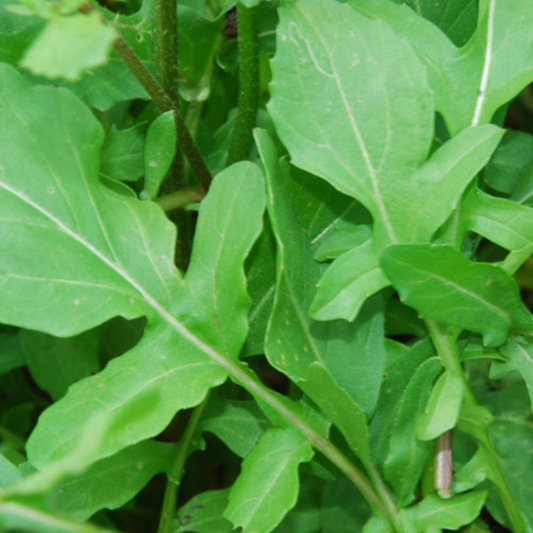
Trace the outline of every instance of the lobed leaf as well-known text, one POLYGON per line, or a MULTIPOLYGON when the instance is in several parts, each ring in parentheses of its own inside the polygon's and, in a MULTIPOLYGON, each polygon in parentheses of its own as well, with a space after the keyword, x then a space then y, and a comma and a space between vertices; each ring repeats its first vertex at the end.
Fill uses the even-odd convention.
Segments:
POLYGON ((459 252, 450 246, 444 245, 421 245, 393 245, 388 247, 380 257, 380 264, 389 279, 407 304, 415 308, 424 319, 432 319, 483 334, 485 345, 498 346, 504 342, 511 328, 531 330, 531 316, 520 299, 516 283, 505 271, 494 265, 482 263, 472 263, 459 252))
POLYGON ((273 530, 286 514, 296 503, 298 492, 298 467, 300 463, 308 461, 312 458, 313 452, 310 444, 300 433, 292 429, 281 429, 273 428, 265 432, 252 452, 244 459, 241 473, 230 491, 229 504, 224 514, 234 525, 242 527, 244 533, 267 533, 273 530))
POLYGON ((131 317, 147 315, 149 326, 142 342, 127 354, 112 361, 102 373, 77 383, 66 396, 43 414, 28 444, 29 459, 39 468, 71 449, 84 426, 97 413, 126 410, 131 403, 147 394, 153 400, 126 422, 124 429, 108 439, 98 454, 103 458, 160 432, 179 409, 199 404, 209 388, 224 382, 229 371, 239 373, 234 364, 247 333, 246 315, 250 304, 245 289, 243 262, 259 232, 264 204, 262 179, 257 168, 248 163, 238 164, 218 176, 201 208, 195 245, 185 281, 175 269, 172 262, 175 231, 157 206, 108 189, 98 181, 98 151, 102 138, 101 128, 88 110, 66 90, 49 88, 31 88, 11 68, 0 67, 1 106, 0 199, 4 215, 0 225, 3 247, 0 319, 4 322, 60 335, 73 335, 117 315, 131 317))

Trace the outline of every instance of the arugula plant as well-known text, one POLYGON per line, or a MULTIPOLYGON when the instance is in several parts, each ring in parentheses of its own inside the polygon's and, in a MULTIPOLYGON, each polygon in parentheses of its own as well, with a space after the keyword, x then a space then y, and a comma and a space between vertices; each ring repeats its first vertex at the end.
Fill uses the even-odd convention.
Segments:
POLYGON ((529 85, 533 80, 533 0, 420 0, 241 0, 153 0, 98 3, 0 0, 0 377, 1 381, 0 522, 3 530, 46 532, 142 531, 216 533, 318 532, 411 533, 451 530, 486 533, 497 523, 515 533, 533 531, 531 500, 531 406, 533 402, 533 320, 527 305, 533 247, 533 144, 529 85))

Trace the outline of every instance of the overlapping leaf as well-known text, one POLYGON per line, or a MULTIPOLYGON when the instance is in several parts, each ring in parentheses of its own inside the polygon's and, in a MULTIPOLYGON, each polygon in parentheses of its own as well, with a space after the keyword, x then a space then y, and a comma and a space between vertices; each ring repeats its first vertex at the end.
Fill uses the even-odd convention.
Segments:
POLYGON ((307 439, 294 429, 282 429, 274 428, 265 432, 254 449, 244 460, 241 473, 230 492, 228 506, 224 514, 235 526, 241 526, 244 533, 267 533, 273 529, 296 503, 298 492, 298 467, 301 462, 309 461, 314 453, 307 439))
POLYGON ((511 328, 531 330, 532 325, 531 316, 521 300, 516 283, 506 272, 499 267, 491 264, 470 262, 459 252, 447 245, 390 245, 380 257, 382 267, 404 301, 416 309, 423 318, 436 320, 448 324, 482 333, 486 345, 497 346, 504 342, 511 328))
POLYGON ((98 150, 103 136, 99 125, 89 112, 68 92, 51 88, 30 88, 23 79, 8 67, 1 68, 1 149, 0 199, 3 215, 0 228, 2 239, 2 293, 0 309, 1 321, 61 335, 75 334, 118 314, 129 318, 147 314, 150 328, 141 343, 127 354, 114 360, 102 373, 74 385, 65 398, 44 413, 27 447, 33 464, 40 466, 61 456, 73 446, 86 421, 97 412, 126 409, 131 402, 145 394, 154 400, 132 418, 124 419, 124 429, 108 439, 99 454, 102 458, 161 431, 178 409, 198 404, 209 388, 224 381, 246 337, 246 317, 249 301, 245 291, 243 260, 260 230, 264 188, 257 168, 244 162, 220 175, 203 206, 190 268, 184 281, 172 265, 174 230, 157 206, 108 189, 98 182, 98 150))
POLYGON ((430 85, 436 96, 436 108, 443 116, 452 135, 471 125, 484 124, 490 122, 496 110, 509 101, 533 80, 533 64, 530 53, 533 35, 529 22, 533 16, 533 2, 529 0, 519 0, 512 2, 497 0, 480 1, 478 25, 474 34, 465 46, 458 48, 435 26, 406 6, 401 6, 388 0, 351 0, 352 7, 360 12, 387 22, 397 33, 405 37, 411 42, 426 65, 430 85))
POLYGON ((264 132, 258 131, 256 137, 268 179, 268 209, 278 248, 278 267, 275 303, 267 331, 266 352, 270 362, 302 387, 322 408, 326 408, 321 388, 312 386, 309 374, 311 364, 319 364, 324 372, 330 375, 330 380, 340 386, 339 394, 347 393, 347 397, 340 401, 351 400, 352 410, 339 409, 337 414, 353 418, 352 424, 362 425, 360 436, 366 434, 361 409, 369 418, 375 407, 381 383, 385 354, 383 343, 383 318, 378 301, 369 306, 356 325, 339 322, 321 323, 313 321, 306 313, 313 296, 315 283, 320 275, 320 266, 312 258, 311 249, 308 239, 298 223, 287 190, 284 186, 283 177, 288 175, 278 163, 274 145, 264 132), (353 349, 353 356, 347 353, 346 345, 353 349), (357 360, 357 371, 353 365, 357 360))

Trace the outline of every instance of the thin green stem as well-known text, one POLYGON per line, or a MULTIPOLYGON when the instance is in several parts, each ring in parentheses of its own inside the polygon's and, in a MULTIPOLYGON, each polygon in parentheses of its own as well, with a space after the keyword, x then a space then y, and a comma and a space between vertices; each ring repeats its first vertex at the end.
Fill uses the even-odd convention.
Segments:
POLYGON ((403 531, 402 527, 397 520, 398 512, 392 501, 385 503, 372 484, 369 478, 344 455, 337 447, 308 424, 296 411, 292 406, 289 400, 283 401, 272 391, 262 384, 252 372, 242 365, 232 365, 231 372, 232 378, 257 399, 264 403, 274 410, 305 436, 314 448, 320 452, 329 460, 356 486, 373 510, 388 517, 394 529, 399 533, 403 531))
POLYGON ((260 78, 258 38, 256 32, 253 8, 248 8, 239 2, 237 5, 238 27, 239 57, 239 87, 238 112, 227 161, 227 165, 243 160, 248 159, 253 142, 253 130, 255 126, 259 102, 260 78))
MULTIPOLYGON (((457 342, 458 330, 456 329, 452 332, 446 327, 434 321, 426 321, 426 325, 432 341, 438 354, 441 358, 444 366, 448 371, 456 373, 459 372, 463 379, 465 384, 464 391, 464 400, 467 405, 478 405, 477 401, 463 372, 457 348, 457 342)), ((502 470, 497 456, 491 443, 487 427, 485 426, 477 428, 481 433, 479 441, 485 449, 491 470, 493 474, 493 480, 497 487, 512 525, 515 533, 521 533, 523 530, 523 523, 518 506, 511 492, 502 470)))
POLYGON ((372 481, 376 491, 379 495, 386 509, 386 515, 389 521, 394 527, 395 531, 401 531, 402 529, 398 510, 387 489, 375 465, 371 463, 368 469, 370 477, 372 481))
POLYGON ((190 448, 196 435, 197 430, 206 406, 209 400, 209 391, 203 401, 194 409, 189 419, 183 436, 178 444, 174 463, 168 477, 167 483, 163 500, 162 510, 158 529, 158 533, 170 533, 172 530, 172 520, 176 512, 177 500, 180 482, 184 472, 184 467, 189 454, 190 448))
POLYGON ((205 197, 205 190, 200 186, 196 186, 183 189, 160 197, 156 199, 156 203, 166 212, 184 208, 188 205, 199 202, 205 197))
MULTIPOLYGON (((175 117, 179 144, 183 153, 189 162, 201 185, 207 190, 212 179, 211 174, 196 145, 184 121, 179 108, 171 96, 165 90, 161 84, 146 67, 120 34, 115 30, 116 36, 113 47, 150 96, 154 103, 162 113, 173 109, 175 117)), ((86 13, 95 9, 91 5, 86 4, 79 10, 86 13)), ((112 24, 103 17, 101 17, 104 22, 114 28, 112 24)))

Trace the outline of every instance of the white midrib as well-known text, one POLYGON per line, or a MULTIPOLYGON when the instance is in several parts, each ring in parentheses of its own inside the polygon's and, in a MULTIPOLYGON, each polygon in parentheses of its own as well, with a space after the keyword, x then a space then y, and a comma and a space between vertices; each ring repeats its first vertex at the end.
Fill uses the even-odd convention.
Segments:
POLYGON ((23 193, 0 181, 0 187, 12 194, 39 212, 56 225, 62 231, 84 247, 131 285, 144 299, 172 328, 223 368, 238 382, 251 393, 269 405, 289 422, 294 427, 304 434, 314 447, 320 451, 327 457, 357 486, 364 496, 378 508, 381 508, 381 502, 366 479, 361 474, 341 452, 325 438, 317 432, 303 419, 295 412, 288 407, 264 386, 247 373, 245 369, 214 350, 195 335, 180 322, 161 304, 126 272, 81 236, 74 232, 60 220, 23 193))
MULTIPOLYGON (((364 141, 352 111, 337 71, 333 68, 333 64, 328 49, 324 44, 321 34, 316 28, 313 23, 306 15, 305 11, 300 11, 301 14, 312 28, 321 42, 325 52, 328 58, 332 73, 327 72, 326 75, 334 80, 342 100, 344 108, 359 147, 370 178, 375 199, 380 215, 392 243, 399 242, 393 228, 384 204, 377 175, 364 141)), ((317 63, 315 58, 313 61, 316 67, 317 63)), ((307 44, 308 50, 311 50, 309 45, 307 44)))
POLYGON ((471 123, 472 127, 479 125, 483 109, 483 106, 486 99, 486 92, 488 84, 492 59, 493 50, 494 24, 495 0, 491 0, 489 7, 489 12, 487 26, 487 37, 484 62, 481 80, 473 117, 471 123))

